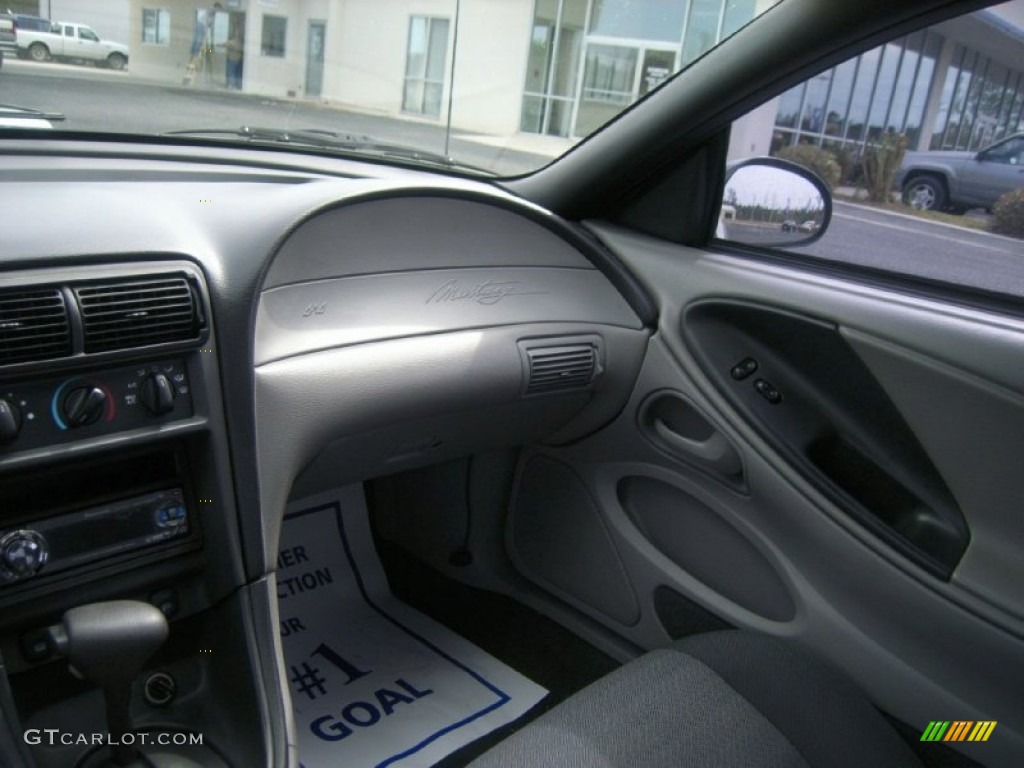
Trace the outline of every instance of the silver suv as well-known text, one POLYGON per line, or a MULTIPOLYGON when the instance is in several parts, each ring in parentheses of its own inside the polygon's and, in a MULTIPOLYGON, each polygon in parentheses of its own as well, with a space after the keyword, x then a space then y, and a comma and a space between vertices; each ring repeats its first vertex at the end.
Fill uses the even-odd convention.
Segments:
POLYGON ((896 184, 901 190, 904 203, 924 210, 963 210, 977 207, 989 209, 1004 193, 1024 186, 1024 134, 1015 134, 979 152, 961 151, 940 151, 908 152, 896 177, 896 184))

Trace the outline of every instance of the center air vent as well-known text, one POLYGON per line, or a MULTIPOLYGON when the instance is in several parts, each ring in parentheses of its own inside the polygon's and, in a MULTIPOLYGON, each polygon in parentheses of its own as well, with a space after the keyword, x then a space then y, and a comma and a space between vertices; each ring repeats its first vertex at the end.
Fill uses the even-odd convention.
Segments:
POLYGON ((560 391, 584 389, 593 381, 599 371, 598 343, 575 343, 552 346, 547 339, 543 347, 538 342, 520 344, 527 370, 525 394, 530 395, 560 391))
POLYGON ((0 291, 0 365, 46 360, 68 356, 71 352, 71 336, 67 309, 61 289, 54 287, 36 287, 27 289, 0 291))
POLYGON ((128 279, 73 287, 80 307, 83 327, 84 351, 90 353, 139 347, 158 344, 199 339, 201 326, 197 300, 190 284, 184 277, 169 276, 128 279))

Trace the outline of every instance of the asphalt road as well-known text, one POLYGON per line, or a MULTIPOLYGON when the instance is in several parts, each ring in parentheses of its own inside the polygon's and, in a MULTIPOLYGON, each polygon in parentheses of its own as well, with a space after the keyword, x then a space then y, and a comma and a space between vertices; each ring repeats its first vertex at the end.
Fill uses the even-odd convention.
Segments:
MULTIPOLYGON (((370 136, 380 140, 443 152, 445 140, 442 128, 422 122, 356 113, 309 102, 261 97, 218 90, 193 89, 137 81, 130 72, 115 72, 83 66, 6 60, 0 73, 0 102, 62 113, 68 118, 58 126, 69 130, 155 133, 200 128, 235 128, 245 125, 285 129, 317 128, 370 136)), ((830 260, 882 268, 1024 297, 1024 242, 836 201, 831 227, 817 243, 792 250, 830 260)), ((548 162, 548 158, 467 140, 456 135, 450 141, 450 153, 459 160, 506 174, 520 173, 548 162)))
POLYGON ((810 246, 793 248, 795 252, 809 254, 831 260, 882 268, 1003 293, 1024 297, 1024 241, 911 217, 873 210, 869 208, 836 201, 831 224, 821 239, 810 246))

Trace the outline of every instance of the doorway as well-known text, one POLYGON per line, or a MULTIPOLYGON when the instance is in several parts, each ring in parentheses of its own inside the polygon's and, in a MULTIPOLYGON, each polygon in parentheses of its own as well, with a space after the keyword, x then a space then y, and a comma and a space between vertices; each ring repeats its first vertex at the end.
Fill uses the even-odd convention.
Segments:
POLYGON ((676 71, 677 49, 669 46, 646 46, 626 45, 610 42, 587 41, 584 68, 573 135, 586 137, 638 99, 653 90, 676 71))

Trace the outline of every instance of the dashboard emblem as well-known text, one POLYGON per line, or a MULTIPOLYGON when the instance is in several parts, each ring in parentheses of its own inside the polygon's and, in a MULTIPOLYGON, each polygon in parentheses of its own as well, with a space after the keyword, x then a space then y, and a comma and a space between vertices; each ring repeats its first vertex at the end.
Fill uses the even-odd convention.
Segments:
POLYGON ((522 287, 522 281, 498 281, 486 280, 480 283, 468 286, 461 283, 456 279, 450 279, 435 290, 425 303, 452 303, 462 301, 471 301, 481 305, 489 306, 496 304, 503 299, 510 296, 541 295, 549 293, 545 291, 532 291, 522 287))

